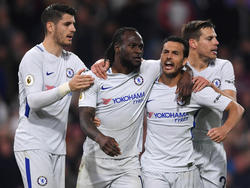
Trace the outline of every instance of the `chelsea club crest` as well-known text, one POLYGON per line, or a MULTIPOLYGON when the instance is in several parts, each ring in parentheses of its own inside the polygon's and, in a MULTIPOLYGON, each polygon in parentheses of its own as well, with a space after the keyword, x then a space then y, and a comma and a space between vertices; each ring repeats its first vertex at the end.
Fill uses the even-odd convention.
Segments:
POLYGON ((213 80, 212 83, 218 88, 220 88, 221 84, 221 80, 217 78, 213 80))
POLYGON ((43 176, 41 176, 37 178, 37 183, 41 186, 46 186, 48 182, 47 178, 43 176))
POLYGON ((66 74, 68 78, 72 78, 74 76, 74 72, 73 69, 69 68, 66 69, 66 74))
POLYGON ((143 77, 139 75, 134 78, 134 83, 137 85, 142 85, 144 80, 143 81, 143 77))

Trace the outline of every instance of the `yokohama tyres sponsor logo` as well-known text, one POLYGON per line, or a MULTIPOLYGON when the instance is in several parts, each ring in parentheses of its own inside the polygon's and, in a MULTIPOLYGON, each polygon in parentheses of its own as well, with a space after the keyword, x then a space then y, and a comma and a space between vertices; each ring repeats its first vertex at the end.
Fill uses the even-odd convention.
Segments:
POLYGON ((137 93, 125 96, 119 97, 112 99, 114 103, 114 104, 128 101, 135 100, 139 100, 144 98, 145 94, 145 92, 139 92, 141 93, 137 93))

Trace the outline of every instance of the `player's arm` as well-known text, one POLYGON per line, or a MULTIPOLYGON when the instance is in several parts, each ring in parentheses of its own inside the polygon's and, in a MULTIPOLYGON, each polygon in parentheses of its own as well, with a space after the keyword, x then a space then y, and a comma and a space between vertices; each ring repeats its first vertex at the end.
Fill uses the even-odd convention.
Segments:
POLYGON ((117 156, 121 154, 120 149, 118 144, 115 140, 114 138, 107 136, 104 135, 99 131, 94 123, 95 112, 95 108, 91 107, 79 107, 79 113, 80 121, 80 125, 86 135, 93 140, 99 144, 101 149, 108 155, 112 156, 117 156))
POLYGON ((196 92, 200 91, 201 90, 206 87, 210 87, 214 89, 214 91, 235 101, 236 101, 236 92, 232 90, 226 89, 228 90, 221 90, 218 88, 211 82, 205 78, 200 76, 196 76, 198 77, 194 77, 192 80, 194 84, 193 87, 193 91, 196 92))
MULTIPOLYGON (((178 96, 179 101, 180 100, 186 100, 191 95, 192 91, 192 85, 193 87, 192 78, 192 71, 191 69, 187 69, 183 74, 181 79, 180 80, 177 85, 177 89, 176 93, 180 94, 178 96)), ((107 77, 106 72, 108 69, 110 65, 109 61, 104 61, 104 59, 101 59, 97 61, 91 66, 91 71, 97 76, 101 78, 106 79, 107 77)), ((161 67, 159 66, 161 65, 156 65, 156 63, 152 64, 151 62, 152 65, 161 67)), ((160 69, 159 68, 158 73, 160 73, 160 69)))
POLYGON ((236 96, 236 92, 232 90, 221 90, 218 88, 217 88, 213 83, 211 87, 212 87, 216 92, 221 94, 235 101, 237 101, 236 96))
POLYGON ((90 75, 84 75, 80 74, 86 69, 82 69, 77 72, 77 74, 68 82, 66 82, 55 88, 49 90, 32 92, 31 93, 27 95, 27 101, 31 109, 39 109, 47 106, 59 100, 70 92, 73 91, 79 91, 85 89, 86 89, 92 85, 94 81, 94 77, 93 79, 90 75))
POLYGON ((226 111, 228 112, 228 116, 224 124, 220 127, 210 129, 207 134, 213 141, 218 142, 218 143, 223 141, 226 137, 229 132, 234 128, 241 119, 244 112, 244 108, 239 104, 235 101, 232 100, 227 106, 225 110, 226 111))
POLYGON ((184 102, 185 101, 189 100, 190 96, 191 96, 193 84, 192 79, 192 73, 191 69, 189 70, 190 69, 183 71, 182 72, 182 76, 180 80, 179 80, 177 84, 177 88, 176 93, 178 93, 178 96, 177 100, 180 101, 184 102))
POLYGON ((98 77, 100 78, 107 79, 107 75, 106 72, 108 69, 110 65, 109 61, 107 60, 101 59, 97 61, 91 66, 91 71, 98 77))

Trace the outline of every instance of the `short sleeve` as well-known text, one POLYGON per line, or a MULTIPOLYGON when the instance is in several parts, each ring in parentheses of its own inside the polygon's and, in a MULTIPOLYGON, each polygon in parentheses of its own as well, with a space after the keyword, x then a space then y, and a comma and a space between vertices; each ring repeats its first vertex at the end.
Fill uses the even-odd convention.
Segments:
POLYGON ((91 76, 95 78, 94 84, 91 87, 86 90, 81 92, 79 99, 79 103, 78 106, 81 107, 92 107, 96 108, 97 102, 98 86, 97 88, 98 84, 98 78, 95 76, 94 75, 91 71, 89 71, 85 74, 90 74, 91 76))
POLYGON ((221 84, 221 90, 231 90, 236 91, 235 83, 235 79, 234 70, 232 65, 230 61, 226 61, 226 62, 223 66, 221 72, 222 77, 221 84))
POLYGON ((202 107, 207 107, 211 109, 219 110, 219 111, 223 112, 228 105, 232 100, 231 99, 220 94, 216 92, 210 87, 207 87, 202 90, 196 93, 192 93, 192 97, 195 101, 198 104, 202 107))
POLYGON ((27 95, 31 93, 42 91, 43 82, 42 67, 42 63, 38 60, 42 58, 37 57, 41 54, 33 54, 35 53, 30 51, 26 53, 21 62, 19 68, 20 82, 22 82, 25 88, 26 93, 27 95))

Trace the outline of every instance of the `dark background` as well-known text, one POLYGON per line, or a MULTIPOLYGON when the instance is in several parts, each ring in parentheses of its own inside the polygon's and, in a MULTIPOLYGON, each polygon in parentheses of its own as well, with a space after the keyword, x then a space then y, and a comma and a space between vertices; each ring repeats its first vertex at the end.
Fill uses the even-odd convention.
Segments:
MULTIPOLYGON (((220 44, 219 49, 218 57, 227 59, 231 61, 234 67, 236 79, 237 95, 238 101, 243 105, 246 110, 245 116, 224 142, 228 160, 228 179, 227 188, 250 188, 250 119, 248 111, 250 107, 250 0, 64 0, 60 1, 38 0, 0 0, 0 169, 0 188, 22 188, 22 181, 15 160, 13 153, 13 141, 15 130, 18 125, 18 79, 17 74, 20 61, 25 52, 38 43, 42 42, 44 36, 41 28, 40 17, 41 13, 45 7, 54 2, 63 2, 75 7, 78 11, 77 20, 77 29, 71 50, 80 57, 85 64, 89 67, 97 60, 103 56, 105 50, 110 42, 113 34, 116 29, 122 26, 131 26, 137 28, 144 40, 145 47, 144 59, 158 59, 160 55, 161 43, 163 39, 171 34, 179 34, 181 25, 184 23, 193 19, 211 19, 216 26, 216 30, 220 44)), ((67 137, 66 188, 74 188, 77 176, 80 161, 82 153, 82 144, 85 138, 79 126, 78 119, 77 99, 73 97, 69 118, 67 137)))

